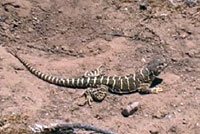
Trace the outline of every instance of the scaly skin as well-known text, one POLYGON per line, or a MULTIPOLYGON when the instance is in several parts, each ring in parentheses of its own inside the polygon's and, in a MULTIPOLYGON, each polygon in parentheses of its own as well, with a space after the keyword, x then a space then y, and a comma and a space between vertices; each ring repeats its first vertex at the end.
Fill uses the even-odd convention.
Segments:
POLYGON ((41 72, 33 67, 27 62, 25 60, 15 53, 10 53, 13 55, 33 74, 39 78, 47 82, 60 86, 72 88, 80 88, 84 89, 87 88, 91 88, 85 92, 85 97, 90 105, 92 100, 98 101, 102 101, 105 97, 107 92, 109 92, 119 94, 123 94, 132 93, 137 91, 143 93, 157 93, 163 90, 159 89, 161 88, 150 88, 150 86, 153 80, 165 69, 167 65, 165 59, 163 58, 159 58, 155 59, 150 62, 144 67, 140 69, 133 74, 131 74, 127 76, 108 76, 102 75, 98 69, 94 71, 88 72, 83 77, 75 78, 61 78, 45 74, 41 72))

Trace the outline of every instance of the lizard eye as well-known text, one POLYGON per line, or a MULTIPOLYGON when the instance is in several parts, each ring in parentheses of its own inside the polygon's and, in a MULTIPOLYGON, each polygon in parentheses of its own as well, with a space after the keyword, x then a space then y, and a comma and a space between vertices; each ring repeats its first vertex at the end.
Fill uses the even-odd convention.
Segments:
POLYGON ((156 68, 159 70, 163 70, 166 66, 168 64, 164 63, 160 63, 160 65, 156 68))

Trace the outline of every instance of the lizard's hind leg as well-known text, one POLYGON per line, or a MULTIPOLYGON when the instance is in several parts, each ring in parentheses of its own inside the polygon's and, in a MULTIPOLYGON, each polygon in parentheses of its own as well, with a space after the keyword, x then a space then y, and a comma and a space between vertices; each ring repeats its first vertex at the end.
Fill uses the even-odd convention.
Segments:
POLYGON ((99 66, 99 67, 95 69, 90 71, 86 71, 84 75, 84 77, 93 77, 105 75, 105 72, 103 68, 105 68, 103 66, 99 66))
POLYGON ((100 102, 103 101, 107 94, 109 87, 108 87, 104 85, 101 85, 97 88, 89 88, 89 89, 85 91, 84 95, 86 99, 86 102, 89 103, 87 104, 91 106, 92 101, 100 102))

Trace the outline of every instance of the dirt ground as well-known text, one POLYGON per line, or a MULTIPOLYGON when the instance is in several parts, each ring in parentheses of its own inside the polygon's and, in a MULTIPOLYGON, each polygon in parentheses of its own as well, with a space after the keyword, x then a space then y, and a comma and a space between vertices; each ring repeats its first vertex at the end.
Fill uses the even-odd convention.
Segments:
POLYGON ((2 0, 0 3, 0 115, 0 134, 16 134, 29 133, 30 127, 34 127, 35 123, 49 125, 47 124, 64 121, 75 123, 91 124, 105 129, 114 131, 120 134, 200 134, 200 7, 199 3, 185 2, 169 0, 149 0, 147 1, 127 0, 43 0, 2 0), (164 81, 159 85, 166 91, 156 94, 142 95, 138 93, 120 96, 110 93, 102 103, 93 103, 92 108, 88 106, 79 106, 82 100, 81 96, 85 90, 77 90, 69 88, 59 87, 45 82, 32 75, 18 60, 6 51, 6 48, 13 48, 17 49, 19 54, 32 64, 36 68, 45 73, 65 77, 77 77, 83 75, 85 71, 94 69, 101 65, 105 65, 108 75, 124 75, 132 73, 149 61, 156 55, 163 55, 170 61, 170 65, 160 76, 164 81), (130 117, 123 117, 121 113, 122 109, 132 102, 140 102, 139 110, 130 117))

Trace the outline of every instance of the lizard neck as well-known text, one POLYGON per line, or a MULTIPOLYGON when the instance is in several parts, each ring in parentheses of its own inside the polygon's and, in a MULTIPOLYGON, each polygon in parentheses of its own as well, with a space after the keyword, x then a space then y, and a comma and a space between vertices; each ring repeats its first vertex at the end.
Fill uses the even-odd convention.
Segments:
POLYGON ((151 73, 147 67, 143 67, 145 68, 142 68, 137 71, 136 72, 136 76, 135 77, 137 82, 138 80, 141 84, 141 81, 143 83, 144 81, 144 83, 148 82, 153 81, 155 77, 152 73, 152 71, 151 73))

